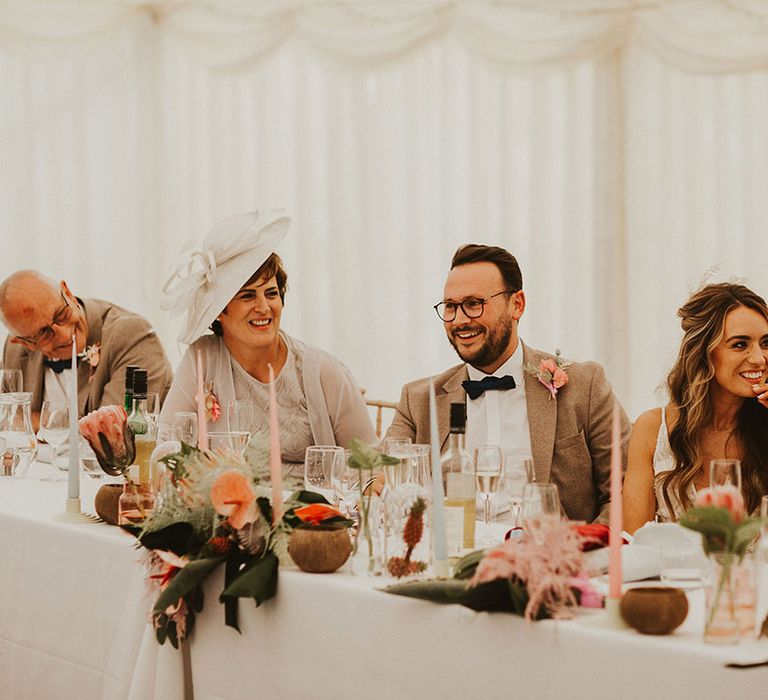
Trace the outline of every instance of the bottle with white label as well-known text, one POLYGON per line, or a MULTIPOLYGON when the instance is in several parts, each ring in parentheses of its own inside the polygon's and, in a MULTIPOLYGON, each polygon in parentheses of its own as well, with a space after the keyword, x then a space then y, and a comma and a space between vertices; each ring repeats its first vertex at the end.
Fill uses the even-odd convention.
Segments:
POLYGON ((466 405, 462 403, 453 403, 450 407, 450 431, 448 448, 441 458, 441 464, 446 496, 445 501, 445 516, 448 552, 449 558, 458 558, 475 548, 475 490, 476 484, 474 463, 472 457, 465 449, 464 444, 466 425, 466 405))

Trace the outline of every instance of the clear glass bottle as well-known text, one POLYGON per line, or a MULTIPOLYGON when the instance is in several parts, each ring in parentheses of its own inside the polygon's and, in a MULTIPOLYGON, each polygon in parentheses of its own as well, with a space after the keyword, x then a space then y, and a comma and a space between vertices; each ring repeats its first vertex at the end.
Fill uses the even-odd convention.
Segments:
POLYGON ((123 491, 119 498, 118 505, 118 525, 129 525, 140 526, 152 512, 155 500, 149 483, 140 483, 140 470, 138 465, 132 465, 126 475, 126 481, 123 487, 123 491))
POLYGON ((133 396, 132 409, 128 419, 128 424, 134 434, 136 450, 135 462, 139 467, 138 482, 147 485, 150 481, 150 461, 151 455, 156 446, 157 428, 147 410, 147 371, 139 369, 133 372, 133 396))
POLYGON ((450 432, 448 448, 441 458, 441 465, 445 490, 445 516, 448 551, 449 558, 457 558, 475 548, 475 490, 476 484, 474 463, 471 456, 464 447, 466 424, 466 404, 453 402, 450 406, 450 432))

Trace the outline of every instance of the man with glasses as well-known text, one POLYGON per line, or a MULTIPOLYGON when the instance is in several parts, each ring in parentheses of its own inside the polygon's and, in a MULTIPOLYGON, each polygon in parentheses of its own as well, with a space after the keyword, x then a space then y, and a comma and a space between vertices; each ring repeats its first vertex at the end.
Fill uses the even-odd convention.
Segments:
MULTIPOLYGON (((557 356, 527 347, 518 337, 518 325, 526 307, 520 268, 514 256, 500 247, 470 244, 457 249, 444 288, 443 300, 434 307, 444 326, 447 337, 463 363, 434 377, 439 432, 443 450, 448 440, 450 403, 467 403, 466 444, 469 452, 481 445, 500 445, 505 455, 520 459, 533 457, 536 481, 556 483, 565 513, 570 519, 607 522, 610 491, 611 414, 615 398, 601 366, 593 362, 573 362, 564 367, 557 356), (545 375, 546 368, 559 371, 552 382, 552 373, 545 375)), ((429 377, 406 384, 386 438, 409 438, 421 444, 430 442, 429 409, 429 377)), ((630 424, 622 409, 621 418, 623 460, 625 465, 630 424)))
POLYGON ((58 284, 36 271, 25 270, 14 273, 0 284, 0 318, 10 332, 4 347, 3 364, 4 368, 17 368, 22 370, 24 390, 32 393, 32 408, 35 424, 43 401, 66 403, 71 371, 72 338, 74 334, 78 356, 78 407, 80 416, 104 405, 115 404, 122 405, 124 400, 125 366, 134 365, 148 369, 149 390, 158 392, 163 399, 172 381, 172 370, 158 338, 148 322, 140 316, 107 302, 94 299, 80 299, 74 296, 63 280, 58 284))

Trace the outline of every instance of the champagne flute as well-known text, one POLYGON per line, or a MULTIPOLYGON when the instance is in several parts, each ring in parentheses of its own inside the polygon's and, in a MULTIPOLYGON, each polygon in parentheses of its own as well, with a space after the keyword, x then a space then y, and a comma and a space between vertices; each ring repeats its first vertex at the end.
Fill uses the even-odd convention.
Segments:
POLYGON ((483 497, 484 515, 485 544, 490 544, 492 540, 490 530, 490 518, 493 499, 498 488, 502 473, 502 455, 501 448, 497 445, 484 445, 476 448, 474 452, 474 457, 477 487, 483 497))
POLYGON ((158 423, 159 415, 161 407, 160 397, 158 392, 147 392, 146 404, 147 408, 146 410, 147 414, 156 426, 158 423))
POLYGON ((196 412, 175 412, 173 418, 173 425, 179 429, 180 434, 179 436, 181 441, 189 445, 196 445, 198 433, 198 421, 196 412))
POLYGON ((520 528, 521 518, 521 512, 525 487, 531 482, 532 460, 528 459, 521 459, 509 456, 505 460, 503 474, 499 484, 499 490, 508 501, 513 520, 512 525, 514 530, 520 528))
POLYGON ((709 484, 710 488, 729 485, 734 486, 741 492, 742 483, 740 461, 736 459, 718 459, 710 461, 710 473, 709 484))
POLYGON ((332 466, 331 481, 334 494, 334 499, 344 514, 348 517, 355 519, 356 509, 355 510, 358 492, 358 485, 360 477, 360 470, 349 467, 348 460, 351 453, 345 449, 343 458, 337 458, 333 460, 332 466))
POLYGON ((531 529, 532 522, 549 519, 553 520, 561 518, 561 508, 557 486, 550 483, 533 482, 525 486, 523 496, 523 521, 526 528, 531 529))
POLYGON ((228 403, 228 430, 233 431, 242 431, 251 432, 253 420, 253 408, 250 400, 235 400, 228 403))
POLYGON ((57 473, 56 461, 58 449, 67 442, 69 435, 69 406, 65 404, 56 404, 50 401, 45 401, 41 407, 39 436, 52 447, 52 454, 51 461, 52 471, 49 476, 40 479, 44 481, 59 481, 67 478, 57 473))

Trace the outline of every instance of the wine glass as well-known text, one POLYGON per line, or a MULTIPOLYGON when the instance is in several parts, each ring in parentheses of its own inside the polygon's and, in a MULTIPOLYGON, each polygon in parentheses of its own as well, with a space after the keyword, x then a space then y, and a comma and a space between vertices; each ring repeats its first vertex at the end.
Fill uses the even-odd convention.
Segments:
POLYGON ((477 488, 483 496, 484 516, 485 544, 490 544, 492 540, 490 530, 490 518, 493 499, 497 491, 502 473, 502 465, 503 465, 501 448, 497 445, 484 445, 475 448, 474 455, 477 488))
POLYGON ((173 425, 179 429, 179 439, 183 442, 189 445, 196 445, 198 433, 198 421, 196 412, 175 412, 173 418, 173 425))
POLYGON ((505 460, 503 474, 499 483, 499 491, 508 501, 513 520, 512 525, 514 529, 519 529, 521 521, 521 512, 525 487, 531 482, 532 460, 508 456, 505 460))
POLYGON ((45 401, 42 406, 40 416, 40 427, 38 433, 40 438, 52 446, 52 455, 51 459, 53 470, 48 476, 40 479, 44 481, 58 481, 67 478, 56 474, 56 461, 58 449, 67 442, 69 435, 69 406, 65 404, 56 404, 50 401, 45 401))
POLYGON ((710 461, 710 472, 709 485, 711 488, 728 485, 735 486, 740 492, 742 483, 740 461, 736 459, 718 459, 710 461))
POLYGON ((334 494, 334 499, 338 504, 343 513, 348 517, 353 517, 356 512, 356 506, 359 490, 360 470, 350 467, 348 463, 348 459, 350 455, 349 451, 345 450, 343 459, 334 459, 332 463, 331 482, 334 494))
POLYGON ((242 457, 250 442, 250 432, 244 431, 228 431, 224 432, 208 432, 208 449, 213 450, 220 449, 232 451, 242 457))
POLYGON ((334 464, 338 461, 344 460, 345 452, 342 447, 334 446, 311 446, 306 448, 304 467, 304 486, 306 490, 318 492, 329 498, 333 497, 332 477, 334 464))
POLYGON ((561 515, 561 508, 557 486, 550 483, 533 482, 525 485, 523 495, 523 522, 527 528, 532 521, 546 519, 559 519, 561 515))
POLYGON ((231 431, 245 431, 249 432, 252 430, 253 416, 253 408, 250 400, 236 400, 229 402, 227 418, 228 420, 228 429, 231 431))
POLYGON ((22 373, 20 369, 0 369, 0 393, 13 393, 22 391, 23 381, 22 373))

